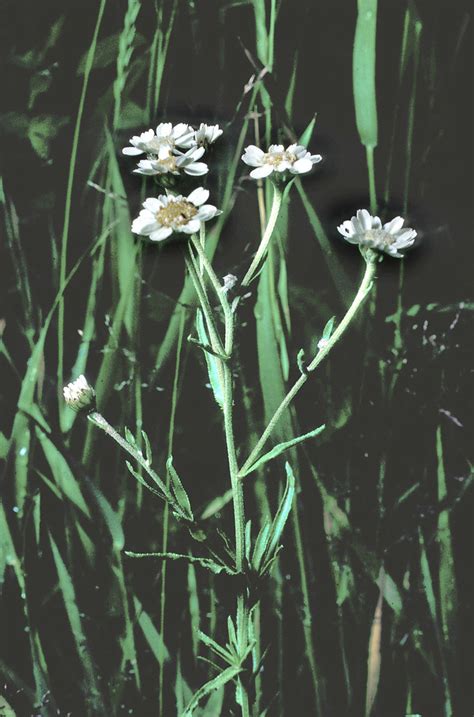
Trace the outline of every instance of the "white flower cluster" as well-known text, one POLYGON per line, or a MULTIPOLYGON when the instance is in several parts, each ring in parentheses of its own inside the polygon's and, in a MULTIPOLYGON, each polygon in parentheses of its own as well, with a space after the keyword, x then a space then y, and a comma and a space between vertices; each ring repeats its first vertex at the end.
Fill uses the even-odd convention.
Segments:
POLYGON ((185 123, 174 125, 170 123, 160 123, 155 130, 150 129, 130 139, 130 145, 122 150, 124 155, 133 156, 146 155, 146 158, 139 161, 134 172, 145 175, 159 175, 168 174, 179 175, 183 173, 193 176, 200 176, 208 173, 208 167, 206 163, 200 161, 208 146, 213 143, 221 136, 222 132, 218 125, 209 125, 203 124, 196 130, 185 123))
MULTIPOLYGON (((206 150, 224 133, 218 125, 201 124, 197 130, 186 123, 174 124, 167 122, 131 138, 130 145, 123 149, 124 155, 135 156, 146 155, 139 160, 135 172, 144 175, 179 175, 202 176, 208 172, 208 165, 201 160, 206 150)), ((201 225, 221 213, 213 204, 205 204, 209 197, 209 191, 199 186, 187 196, 168 194, 146 199, 138 216, 132 223, 132 231, 155 242, 163 241, 173 233, 192 234, 199 232, 201 225)), ((337 229, 348 242, 398 258, 404 257, 400 252, 414 245, 416 230, 403 228, 404 220, 401 216, 383 225, 379 217, 370 215, 366 209, 360 209, 352 219, 343 222, 337 229)), ((308 174, 322 159, 321 155, 310 153, 304 145, 293 143, 286 147, 281 144, 273 144, 265 151, 255 145, 247 146, 242 156, 243 163, 253 168, 249 177, 258 180, 272 176, 273 181, 285 181, 288 177, 308 174)), ((226 290, 230 290, 230 285, 223 284, 226 290)))

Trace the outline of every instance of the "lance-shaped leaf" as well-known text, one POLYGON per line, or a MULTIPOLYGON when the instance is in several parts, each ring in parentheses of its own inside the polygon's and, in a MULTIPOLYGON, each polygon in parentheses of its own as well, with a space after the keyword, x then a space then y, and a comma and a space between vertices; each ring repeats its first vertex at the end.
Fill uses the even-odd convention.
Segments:
POLYGON ((236 677, 241 671, 240 667, 233 666, 226 669, 214 678, 206 683, 196 692, 183 713, 181 717, 191 717, 191 716, 201 700, 209 694, 222 687, 236 677))
POLYGON ((305 434, 290 440, 278 444, 270 451, 262 456, 244 472, 240 472, 239 475, 241 478, 246 476, 256 470, 269 461, 280 455, 286 450, 306 440, 314 437, 320 433, 325 429, 325 424, 324 424, 305 434))
POLYGON ((295 492, 295 480, 293 472, 288 462, 285 465, 287 476, 287 481, 284 494, 275 517, 272 524, 268 540, 268 544, 265 556, 266 560, 271 559, 273 553, 278 549, 278 544, 290 512, 295 492))
MULTIPOLYGON (((217 364, 218 359, 207 351, 204 351, 210 384, 216 401, 219 406, 223 409, 223 393, 221 383, 219 379, 217 364)), ((204 323, 202 313, 199 309, 196 313, 196 328, 201 345, 205 346, 210 344, 206 329, 204 323)))
POLYGON ((188 496, 178 475, 173 465, 173 457, 170 455, 167 462, 167 470, 168 470, 171 482, 171 486, 175 497, 183 512, 189 520, 194 520, 193 514, 188 496))

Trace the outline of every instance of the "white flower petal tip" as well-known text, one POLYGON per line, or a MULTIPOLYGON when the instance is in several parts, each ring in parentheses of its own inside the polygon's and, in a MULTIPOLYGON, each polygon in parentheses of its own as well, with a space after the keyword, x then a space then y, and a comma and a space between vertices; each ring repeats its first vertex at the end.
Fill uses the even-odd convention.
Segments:
POLYGON ((242 161, 249 166, 254 168, 250 173, 250 177, 254 179, 261 179, 269 176, 275 172, 280 177, 285 177, 287 173, 294 175, 307 174, 312 170, 315 164, 319 163, 322 159, 321 155, 312 155, 304 146, 296 144, 291 144, 286 148, 282 145, 270 145, 267 152, 254 145, 250 145, 246 148, 242 157, 242 161))
POLYGON ((399 251, 411 247, 414 243, 417 232, 410 228, 403 228, 405 219, 401 217, 396 217, 391 221, 383 225, 379 217, 373 216, 365 209, 359 209, 351 220, 347 220, 337 227, 338 232, 350 243, 381 252, 396 258, 401 258, 405 256, 399 251))
POLYGON ((66 385, 63 389, 63 394, 66 404, 75 410, 78 411, 93 405, 95 400, 95 392, 93 387, 88 382, 84 375, 80 375, 78 378, 66 385))
POLYGON ((209 190, 199 186, 186 197, 182 196, 162 195, 156 198, 147 198, 143 204, 143 208, 132 224, 132 232, 147 238, 153 242, 163 241, 175 233, 193 234, 199 232, 202 223, 214 218, 222 212, 213 205, 205 203, 209 197, 209 190))

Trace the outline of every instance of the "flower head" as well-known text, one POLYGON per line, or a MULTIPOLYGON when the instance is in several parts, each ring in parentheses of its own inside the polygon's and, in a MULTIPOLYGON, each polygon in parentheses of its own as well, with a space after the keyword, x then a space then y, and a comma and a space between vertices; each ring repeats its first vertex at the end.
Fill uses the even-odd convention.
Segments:
POLYGON ((148 175, 156 175, 169 174, 178 175, 183 172, 192 176, 200 176, 208 172, 208 166, 206 163, 197 161, 201 158, 205 151, 204 147, 193 147, 184 153, 174 153, 163 156, 154 157, 150 154, 148 159, 144 159, 139 161, 134 172, 139 174, 148 175))
POLYGON ((92 386, 90 386, 84 375, 80 375, 78 378, 66 385, 63 389, 64 398, 68 406, 78 411, 89 406, 94 402, 95 396, 95 392, 92 386))
POLYGON ((170 155, 177 147, 182 147, 191 146, 187 144, 194 134, 193 129, 188 125, 184 123, 180 123, 174 126, 170 123, 161 123, 156 127, 156 132, 151 129, 144 132, 137 136, 133 136, 130 140, 131 146, 123 149, 123 154, 127 155, 136 156, 142 154, 146 154, 158 157, 160 159, 164 159, 170 155))
POLYGON ((167 238, 174 232, 179 232, 187 234, 193 234, 199 231, 201 223, 209 220, 221 213, 215 206, 205 203, 209 196, 209 191, 200 187, 191 192, 187 197, 181 196, 161 195, 156 198, 147 198, 139 215, 132 223, 132 232, 147 237, 152 241, 161 241, 167 238))
POLYGON ((339 233, 350 243, 386 253, 393 257, 403 258, 403 254, 398 251, 412 246, 417 234, 415 230, 410 228, 403 228, 404 221, 403 217, 396 217, 391 221, 383 225, 379 217, 370 215, 366 209, 356 211, 356 216, 343 222, 338 228, 339 233))
POLYGON ((223 130, 217 125, 208 125, 204 123, 201 123, 198 129, 194 131, 189 139, 187 140, 186 147, 207 147, 212 144, 223 134, 223 130))
POLYGON ((311 155, 304 146, 296 144, 291 144, 285 149, 283 145, 270 145, 267 152, 254 145, 249 145, 242 156, 242 160, 248 165, 255 168, 250 172, 250 176, 254 179, 258 179, 266 177, 270 175, 274 172, 279 173, 288 172, 295 175, 309 172, 315 164, 321 161, 321 155, 311 155))

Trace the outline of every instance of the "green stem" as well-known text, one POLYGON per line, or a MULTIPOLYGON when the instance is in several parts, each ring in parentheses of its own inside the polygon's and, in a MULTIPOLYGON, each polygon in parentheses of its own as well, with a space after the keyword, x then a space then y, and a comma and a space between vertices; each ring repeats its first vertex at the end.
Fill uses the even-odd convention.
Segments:
POLYGON ((374 215, 377 213, 377 201, 375 181, 374 154, 374 147, 366 146, 366 153, 369 183, 370 209, 371 214, 374 215))
MULTIPOLYGON (((219 369, 223 376, 223 410, 225 439, 232 493, 235 531, 235 560, 237 572, 243 572, 245 556, 245 512, 242 482, 238 475, 239 468, 236 454, 233 421, 233 378, 229 360, 216 357, 219 369)), ((197 237, 192 237, 191 241, 199 257, 200 263, 204 269, 217 295, 223 311, 225 328, 225 355, 230 359, 233 346, 233 315, 224 290, 207 256, 205 248, 197 237)), ((249 613, 245 594, 241 591, 237 598, 237 620, 239 643, 243 649, 247 642, 249 613)), ((192 262, 188 261, 188 267, 204 313, 212 311, 208 302, 202 303, 207 298, 203 281, 192 262)), ((239 679, 242 717, 250 717, 248 698, 246 687, 240 678, 239 679)), ((211 313, 209 319, 210 323, 215 324, 211 313)))
POLYGON ((333 348, 349 326, 363 301, 370 290, 375 276, 376 268, 376 259, 373 255, 366 259, 366 269, 358 291, 350 307, 325 346, 321 348, 313 360, 308 366, 306 372, 302 374, 289 391, 276 410, 253 450, 239 471, 239 475, 243 474, 257 459, 262 449, 280 420, 281 416, 308 379, 311 372, 313 372, 333 348))
POLYGON ((248 286, 255 277, 266 254, 268 246, 274 231, 281 207, 283 195, 277 184, 274 184, 273 200, 269 219, 267 224, 259 246, 252 262, 242 281, 242 286, 248 286))
POLYGON ((172 506, 174 512, 185 518, 182 509, 166 486, 149 464, 141 452, 136 449, 112 427, 104 417, 98 411, 93 411, 88 415, 88 419, 94 425, 102 430, 110 437, 125 451, 131 456, 152 479, 154 483, 158 486, 163 495, 164 499, 172 506))
POLYGON ((199 241, 194 235, 192 238, 192 242, 195 247, 199 257, 201 265, 206 269, 206 272, 217 295, 223 311, 225 326, 225 334, 224 351, 227 356, 231 354, 233 346, 233 316, 231 308, 228 301, 227 296, 209 260, 205 251, 205 245, 202 241, 202 233, 199 241))

